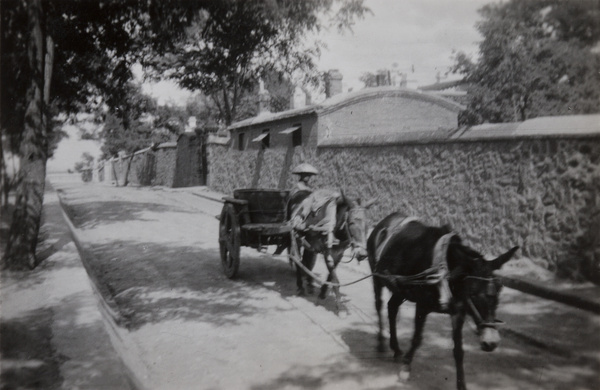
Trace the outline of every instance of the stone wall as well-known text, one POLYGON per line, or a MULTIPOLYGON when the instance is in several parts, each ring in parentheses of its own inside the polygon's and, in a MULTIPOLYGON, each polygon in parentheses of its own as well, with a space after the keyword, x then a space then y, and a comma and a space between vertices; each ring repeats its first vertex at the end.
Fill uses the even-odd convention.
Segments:
POLYGON ((175 176, 173 184, 174 187, 184 187, 204 185, 206 180, 205 174, 206 166, 206 162, 203 156, 203 150, 205 146, 204 138, 203 134, 185 133, 179 136, 177 143, 177 152, 175 172, 175 176))
POLYGON ((350 196, 367 199, 378 196, 379 200, 370 212, 371 224, 375 223, 394 210, 421 218, 431 224, 449 223, 470 244, 487 254, 497 254, 515 245, 521 246, 520 255, 543 261, 549 269, 566 273, 589 272, 588 268, 600 263, 600 136, 576 137, 554 137, 453 141, 365 147, 321 147, 317 150, 283 148, 241 152, 222 146, 211 146, 209 153, 211 176, 210 187, 227 194, 238 188, 250 187, 289 188, 295 179, 285 172, 301 161, 306 161, 316 166, 322 174, 314 180, 314 187, 342 187, 350 196))
MULTIPOLYGON (((158 185, 162 186, 173 187, 175 176, 175 172, 177 153, 177 147, 176 143, 166 143, 159 145, 156 149, 148 148, 135 153, 131 162, 129 173, 127 177, 128 184, 133 185, 158 185)), ((103 165, 99 170, 98 177, 107 184, 113 184, 124 185, 130 156, 126 156, 121 158, 115 158, 105 161, 103 165), (117 178, 116 183, 113 177, 117 178)))
POLYGON ((174 182, 176 159, 176 155, 177 151, 175 142, 161 145, 155 152, 155 176, 150 184, 161 186, 172 187, 174 182))
POLYGON ((434 129, 456 129, 458 125, 457 115, 458 109, 449 104, 445 106, 440 105, 440 97, 432 101, 430 97, 412 93, 407 97, 403 97, 408 91, 393 91, 400 96, 389 95, 390 91, 385 95, 377 99, 368 99, 364 98, 355 102, 351 100, 340 107, 335 106, 330 110, 326 110, 319 115, 319 145, 323 139, 330 138, 362 137, 366 134, 373 135, 386 135, 402 133, 420 133, 434 129))
MULTIPOLYGON (((208 184, 210 188, 225 194, 232 194, 234 189, 241 188, 259 188, 282 189, 292 188, 297 178, 290 173, 293 167, 304 161, 312 162, 317 167, 319 163, 316 158, 314 149, 303 147, 273 148, 274 149, 240 151, 231 149, 228 145, 222 145, 208 144, 209 175, 210 179, 208 184)), ((320 176, 314 179, 315 186, 323 187, 325 184, 324 177, 320 176)))

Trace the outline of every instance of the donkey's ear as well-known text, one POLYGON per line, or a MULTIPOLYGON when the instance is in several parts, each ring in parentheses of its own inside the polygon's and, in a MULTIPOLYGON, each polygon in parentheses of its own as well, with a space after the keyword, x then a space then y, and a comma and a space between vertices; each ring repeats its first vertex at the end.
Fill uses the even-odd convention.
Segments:
POLYGON ((339 191, 340 195, 340 199, 338 203, 339 204, 345 204, 349 206, 350 207, 354 207, 355 205, 354 200, 346 195, 346 194, 342 188, 341 187, 339 191))
POLYGON ((375 197, 365 202, 362 206, 363 207, 366 209, 367 209, 378 201, 378 197, 375 197))
POLYGON ((442 229, 443 234, 448 234, 452 232, 452 229, 450 224, 447 223, 441 226, 441 231, 442 229))
POLYGON ((507 252, 501 255, 497 258, 493 260, 490 261, 491 267, 492 265, 492 269, 496 270, 500 269, 503 265, 511 259, 515 253, 519 248, 520 247, 516 246, 512 248, 507 252))

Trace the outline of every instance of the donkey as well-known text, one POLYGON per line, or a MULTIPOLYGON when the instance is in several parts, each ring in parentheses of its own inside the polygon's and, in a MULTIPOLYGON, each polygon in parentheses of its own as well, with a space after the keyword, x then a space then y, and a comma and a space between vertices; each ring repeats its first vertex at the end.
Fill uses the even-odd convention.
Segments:
POLYGON ((501 285, 492 273, 512 258, 518 247, 514 247, 494 260, 485 260, 481 254, 463 244, 458 235, 452 233, 448 226, 438 227, 427 226, 413 218, 406 219, 399 213, 392 213, 377 224, 368 239, 367 246, 370 267, 374 275, 373 282, 379 326, 379 347, 382 351, 384 345, 381 291, 385 286, 393 293, 388 303, 388 315, 390 334, 390 346, 394 353, 395 360, 400 364, 399 375, 401 380, 406 381, 410 375, 410 366, 415 353, 422 340, 422 334, 427 315, 433 311, 451 315, 457 389, 462 390, 466 389, 463 365, 462 328, 467 314, 472 317, 476 325, 482 351, 492 352, 501 340, 497 328, 499 322, 495 317, 501 285), (416 303, 414 331, 409 351, 404 356, 398 344, 396 325, 396 318, 401 304, 407 300, 416 303), (444 282, 449 292, 447 301, 443 299, 444 282), (439 267, 434 264, 437 259, 439 267))
MULTIPOLYGON (((317 190, 303 200, 298 206, 294 207, 291 221, 299 235, 300 240, 304 248, 303 263, 310 271, 315 263, 316 256, 319 252, 324 256, 328 272, 327 282, 338 284, 339 280, 335 271, 346 249, 352 248, 354 256, 360 261, 367 257, 366 245, 368 228, 366 213, 366 209, 373 204, 374 200, 361 204, 360 200, 355 202, 346 197, 343 192, 333 192, 325 190, 317 190), (333 236, 335 240, 328 246, 327 229, 323 227, 323 221, 330 217, 326 215, 329 202, 336 202, 335 209, 335 221, 333 225, 333 236), (321 196, 332 197, 315 210, 311 205, 318 203, 315 199, 321 196)), ((298 266, 296 270, 298 292, 300 296, 305 294, 303 279, 307 279, 309 293, 312 288, 312 278, 298 266)), ((328 289, 328 284, 323 284, 319 295, 319 299, 325 299, 328 289)), ((338 307, 341 299, 338 285, 333 287, 338 307)))

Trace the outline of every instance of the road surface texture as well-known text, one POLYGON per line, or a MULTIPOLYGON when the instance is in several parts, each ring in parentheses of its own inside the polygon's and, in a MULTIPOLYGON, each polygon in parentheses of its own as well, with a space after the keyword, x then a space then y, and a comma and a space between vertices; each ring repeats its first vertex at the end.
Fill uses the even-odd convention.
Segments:
MULTIPOLYGON (((336 314, 333 294, 321 301, 315 296, 296 297, 295 274, 285 256, 274 256, 248 248, 242 248, 240 270, 235 280, 226 279, 221 269, 218 244, 218 215, 223 204, 184 189, 115 187, 56 176, 51 179, 69 218, 84 263, 101 298, 101 308, 111 340, 137 388, 149 389, 455 389, 455 374, 449 316, 433 314, 428 318, 422 346, 414 359, 410 381, 400 384, 391 351, 377 352, 376 335, 377 331, 371 280, 367 280, 342 288, 343 310, 336 314)), ((492 353, 482 352, 469 322, 464 329, 465 368, 467 384, 470 390, 497 389, 600 389, 600 325, 599 316, 558 303, 527 295, 504 288, 497 316, 507 322, 501 345, 492 353)), ((401 346, 406 350, 411 337, 415 306, 407 302, 400 308, 399 335, 401 346)), ((339 276, 342 282, 353 281, 368 273, 368 263, 340 265, 339 276)), ((323 276, 327 275, 321 257, 315 271, 323 276)))

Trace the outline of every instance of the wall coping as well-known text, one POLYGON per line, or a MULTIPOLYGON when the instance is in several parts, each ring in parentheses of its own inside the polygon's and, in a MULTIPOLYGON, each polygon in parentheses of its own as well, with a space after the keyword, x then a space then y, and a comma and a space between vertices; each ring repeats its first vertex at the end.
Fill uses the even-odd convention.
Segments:
POLYGON ((177 142, 165 142, 167 143, 162 143, 157 146, 157 149, 174 148, 178 147, 177 146, 177 142))
POLYGON ((598 115, 584 115, 541 117, 519 122, 480 125, 455 129, 439 129, 427 131, 409 132, 399 132, 394 134, 378 135, 366 135, 347 137, 338 137, 319 140, 317 147, 351 147, 396 145, 442 143, 496 141, 536 139, 546 139, 550 138, 561 139, 600 138, 600 114, 598 115))
POLYGON ((407 139, 396 139, 392 140, 384 139, 378 139, 367 137, 349 137, 329 139, 321 141, 316 148, 356 148, 376 146, 424 145, 425 144, 441 144, 464 143, 487 142, 515 141, 534 140, 561 139, 595 139, 600 140, 600 134, 576 134, 570 135, 562 134, 560 135, 548 135, 544 136, 540 135, 522 136, 484 137, 456 138, 426 138, 406 140, 407 139))
POLYGON ((223 145, 227 145, 230 141, 231 139, 230 137, 216 136, 218 135, 209 134, 209 135, 207 139, 207 144, 223 145))

